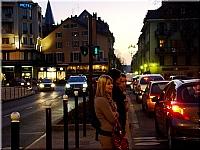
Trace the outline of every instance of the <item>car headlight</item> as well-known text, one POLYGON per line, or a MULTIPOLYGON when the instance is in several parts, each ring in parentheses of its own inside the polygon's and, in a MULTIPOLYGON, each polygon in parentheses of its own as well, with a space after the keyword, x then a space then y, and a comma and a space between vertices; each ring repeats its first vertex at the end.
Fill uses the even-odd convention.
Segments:
POLYGON ((54 83, 52 84, 51 85, 52 88, 56 86, 55 85, 54 83))
POLYGON ((83 84, 83 87, 86 88, 88 86, 85 82, 85 84, 83 84))
POLYGON ((39 86, 40 88, 44 88, 44 84, 40 84, 39 86))
POLYGON ((21 83, 21 85, 24 85, 24 83, 21 83))
POLYGON ((27 81, 27 85, 30 85, 29 81, 28 83, 27 81))
POLYGON ((68 84, 66 84, 66 88, 70 88, 70 85, 68 84))

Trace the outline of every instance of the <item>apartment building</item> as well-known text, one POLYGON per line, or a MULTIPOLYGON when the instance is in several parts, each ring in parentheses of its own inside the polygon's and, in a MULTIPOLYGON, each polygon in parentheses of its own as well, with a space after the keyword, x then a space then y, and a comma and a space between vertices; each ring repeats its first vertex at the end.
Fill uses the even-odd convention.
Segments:
MULTIPOLYGON (((89 42, 88 21, 90 13, 85 9, 79 16, 73 16, 69 17, 63 21, 52 32, 42 39, 42 51, 44 54, 45 61, 48 61, 48 66, 40 66, 38 74, 38 78, 42 78, 46 76, 51 78, 55 78, 55 80, 60 80, 67 76, 80 74, 89 75, 89 55, 85 56, 81 54, 80 47, 83 46, 88 46, 89 42)), ((102 74, 107 72, 113 65, 111 59, 115 58, 114 57, 114 51, 113 47, 114 41, 114 35, 110 32, 108 24, 102 21, 100 17, 97 18, 97 14, 92 14, 92 45, 100 46, 99 54, 93 56, 92 66, 93 70, 93 75, 98 76, 102 74)))
POLYGON ((42 64, 44 64, 43 59, 43 55, 41 51, 42 26, 42 19, 41 8, 38 4, 31 1, 16 2, 16 1, 10 2, 12 1, 2 1, 1 7, 2 11, 1 18, 1 22, 2 26, 1 31, 2 36, 1 51, 0 56, 2 64, 2 68, 1 76, 5 77, 6 82, 14 78, 23 78, 27 79, 33 77, 37 77, 37 68, 42 64))
POLYGON ((199 2, 174 2, 162 1, 162 6, 156 10, 148 10, 148 11, 143 21, 143 26, 141 30, 141 34, 138 40, 138 52, 133 56, 132 63, 132 69, 140 74, 149 73, 158 73, 162 74, 166 79, 171 75, 186 75, 189 77, 198 77, 200 69, 199 60, 199 24, 198 14, 199 10, 198 5, 199 2))

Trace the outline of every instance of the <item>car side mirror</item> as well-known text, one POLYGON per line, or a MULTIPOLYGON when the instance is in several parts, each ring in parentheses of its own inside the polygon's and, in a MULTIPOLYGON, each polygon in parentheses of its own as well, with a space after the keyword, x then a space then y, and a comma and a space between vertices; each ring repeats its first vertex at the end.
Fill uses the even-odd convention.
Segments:
POLYGON ((152 102, 158 102, 159 98, 158 100, 158 96, 156 96, 152 98, 152 102))

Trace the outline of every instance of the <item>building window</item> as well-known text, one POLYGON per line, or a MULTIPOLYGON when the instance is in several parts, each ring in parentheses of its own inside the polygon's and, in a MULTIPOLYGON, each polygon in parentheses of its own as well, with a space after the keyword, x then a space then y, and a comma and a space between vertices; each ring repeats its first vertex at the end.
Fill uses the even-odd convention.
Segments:
POLYGON ((49 53, 45 54, 45 60, 49 62, 52 62, 53 58, 52 60, 52 53, 49 53))
POLYGON ((72 52, 71 55, 71 62, 80 62, 80 56, 81 58, 80 52, 72 52))
POLYGON ((78 28, 78 25, 76 24, 71 24, 71 28, 78 28))
POLYGON ((56 48, 62 48, 62 42, 56 42, 56 48))
POLYGON ((165 40, 159 40, 159 47, 162 49, 164 49, 165 40))
POLYGON ((64 24, 63 27, 63 29, 69 28, 69 24, 64 24))
POLYGON ((182 15, 186 13, 186 10, 183 6, 180 10, 180 14, 182 14, 182 15))
POLYGON ((172 52, 177 52, 177 40, 171 40, 170 43, 171 46, 170 46, 172 50, 172 52))
POLYGON ((32 23, 30 23, 30 34, 34 33, 32 31, 32 23))
POLYGON ((27 34, 28 32, 28 27, 27 23, 23 22, 23 34, 27 34))
POLYGON ((88 45, 88 41, 86 40, 81 42, 83 43, 82 44, 83 46, 88 45))
POLYGON ((33 45, 33 38, 30 38, 30 45, 33 45))
POLYGON ((29 19, 32 20, 32 11, 33 10, 29 9, 29 19))
POLYGON ((64 53, 56 53, 56 62, 63 62, 64 60, 64 53))
POLYGON ((85 36, 89 35, 88 34, 88 31, 86 30, 84 31, 82 31, 82 35, 85 36))
POLYGON ((27 37, 23 37, 23 44, 28 44, 28 38, 27 37))
POLYGON ((78 48, 79 46, 79 42, 77 41, 73 41, 72 44, 73 48, 78 48))
POLYGON ((77 37, 79 35, 78 31, 73 31, 72 34, 72 36, 77 37))
POLYGON ((69 46, 69 42, 66 42, 66 46, 69 46))
POLYGON ((9 44, 9 38, 2 38, 2 44, 9 44))
POLYGON ((56 38, 58 38, 62 37, 62 33, 61 32, 57 32, 56 34, 56 38))
POLYGON ((26 8, 22 8, 22 13, 23 19, 27 19, 27 9, 26 8))
POLYGON ((99 51, 98 60, 104 61, 104 51, 100 50, 99 51))
POLYGON ((160 66, 163 66, 164 64, 164 56, 160 56, 160 66))
POLYGON ((171 65, 178 65, 177 62, 177 56, 172 56, 172 62, 173 64, 171 65))

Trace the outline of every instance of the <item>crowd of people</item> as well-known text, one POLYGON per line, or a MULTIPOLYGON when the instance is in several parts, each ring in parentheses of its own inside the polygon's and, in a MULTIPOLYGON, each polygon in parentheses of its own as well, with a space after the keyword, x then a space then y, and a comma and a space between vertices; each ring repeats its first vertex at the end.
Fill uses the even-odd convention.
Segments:
POLYGON ((102 149, 111 150, 113 149, 113 145, 111 139, 113 129, 116 118, 119 121, 122 128, 122 133, 126 133, 127 106, 126 87, 126 75, 121 72, 121 71, 116 69, 112 69, 106 74, 100 76, 98 80, 95 97, 94 98, 94 109, 96 113, 96 115, 99 120, 101 124, 101 127, 98 133, 98 139, 102 147, 102 149))

